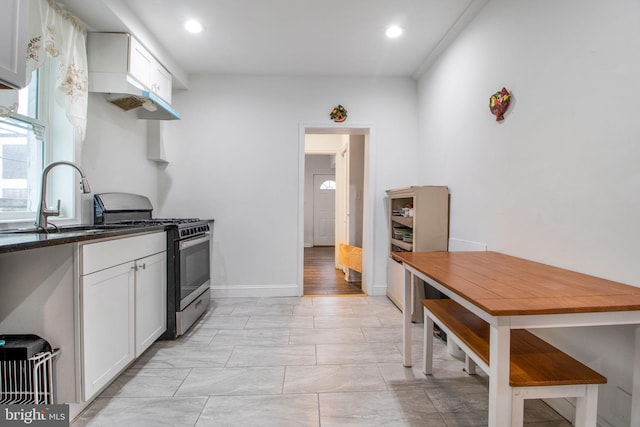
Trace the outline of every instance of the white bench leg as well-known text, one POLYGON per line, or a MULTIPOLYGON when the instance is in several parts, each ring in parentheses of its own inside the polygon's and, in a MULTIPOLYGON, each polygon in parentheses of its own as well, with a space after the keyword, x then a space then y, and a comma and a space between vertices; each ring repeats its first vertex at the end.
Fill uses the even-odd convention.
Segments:
POLYGON ((512 388, 511 405, 511 427, 523 427, 524 421, 524 396, 521 389, 516 388, 512 388))
POLYGON ((424 315, 424 332, 423 355, 423 373, 426 375, 431 375, 433 368, 433 331, 434 323, 432 319, 428 317, 426 308, 423 309, 424 315))
POLYGON ((576 402, 576 414, 575 427, 596 427, 597 420, 598 384, 585 385, 585 397, 577 397, 576 402))
MULTIPOLYGON (((492 427, 511 427, 511 397, 512 393, 509 385, 510 365, 510 345, 511 331, 509 326, 504 324, 490 325, 490 336, 489 391, 489 420, 488 424, 492 427)), ((498 322, 506 322, 506 320, 498 318, 498 322)))
POLYGON ((471 375, 475 375, 476 373, 476 364, 465 352, 465 367, 464 369, 467 374, 471 375))

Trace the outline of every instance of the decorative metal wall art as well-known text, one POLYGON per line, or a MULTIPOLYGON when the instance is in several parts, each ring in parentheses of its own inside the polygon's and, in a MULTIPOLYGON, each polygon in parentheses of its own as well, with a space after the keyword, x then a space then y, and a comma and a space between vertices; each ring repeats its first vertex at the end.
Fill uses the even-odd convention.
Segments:
POLYGON ((491 113, 496 116, 496 121, 500 121, 504 119, 504 115, 508 108, 510 101, 511 95, 506 88, 503 87, 501 91, 494 93, 490 98, 489 106, 491 113))
POLYGON ((329 115, 331 119, 335 122, 343 122, 346 120, 348 111, 341 105, 337 105, 339 106, 334 107, 329 115))

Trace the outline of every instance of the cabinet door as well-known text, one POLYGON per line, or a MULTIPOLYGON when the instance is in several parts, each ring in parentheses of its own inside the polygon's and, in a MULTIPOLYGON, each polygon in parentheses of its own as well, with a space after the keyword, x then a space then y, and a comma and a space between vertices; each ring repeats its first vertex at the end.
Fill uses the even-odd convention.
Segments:
POLYGON ((136 261, 135 305, 136 357, 143 353, 166 329, 167 304, 166 269, 167 265, 166 252, 162 252, 136 261))
POLYGON ((151 89, 156 95, 169 104, 171 103, 172 97, 172 78, 170 73, 158 62, 154 62, 152 66, 151 76, 151 89))
POLYGON ((85 401, 90 400, 101 388, 107 384, 134 359, 134 285, 135 263, 126 263, 81 277, 83 361, 83 396, 85 401))
POLYGON ((129 61, 129 74, 145 87, 150 87, 151 82, 150 82, 153 71, 155 60, 147 50, 134 38, 130 36, 129 61))
POLYGON ((2 13, 0 13, 0 86, 4 85, 15 88, 22 88, 26 86, 26 52, 28 33, 28 0, 7 0, 2 2, 2 13))

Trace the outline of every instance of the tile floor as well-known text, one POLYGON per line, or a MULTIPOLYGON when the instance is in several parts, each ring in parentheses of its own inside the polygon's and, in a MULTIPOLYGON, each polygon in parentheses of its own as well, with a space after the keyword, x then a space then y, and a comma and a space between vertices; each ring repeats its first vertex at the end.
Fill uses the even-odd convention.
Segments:
MULTIPOLYGON (((403 368, 401 360, 401 312, 385 297, 305 297, 301 298, 232 298, 214 300, 210 311, 186 335, 175 341, 158 341, 128 369, 79 416, 71 426, 155 426, 278 426, 411 426, 440 427, 487 426, 488 383, 485 375, 468 376, 462 370, 462 362, 447 353, 445 344, 437 340, 433 376, 426 377, 419 371, 423 325, 414 325, 414 368, 403 368)), ((526 401, 525 424, 529 427, 567 427, 571 425, 541 401, 526 401)))

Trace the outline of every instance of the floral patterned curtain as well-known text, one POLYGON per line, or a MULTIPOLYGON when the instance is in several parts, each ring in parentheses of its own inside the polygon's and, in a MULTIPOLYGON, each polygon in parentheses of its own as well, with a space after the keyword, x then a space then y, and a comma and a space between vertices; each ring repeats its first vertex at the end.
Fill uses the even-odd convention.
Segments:
MULTIPOLYGON (((59 105, 65 109, 69 120, 76 130, 78 141, 83 142, 86 128, 88 93, 88 76, 86 46, 86 31, 82 22, 59 6, 52 0, 38 0, 30 2, 29 21, 29 41, 26 52, 27 68, 27 75, 31 76, 32 72, 43 64, 46 55, 56 59, 60 67, 56 71, 55 98, 59 105)), ((8 115, 14 113, 17 109, 17 91, 3 90, 0 96, 0 114, 8 115)))

